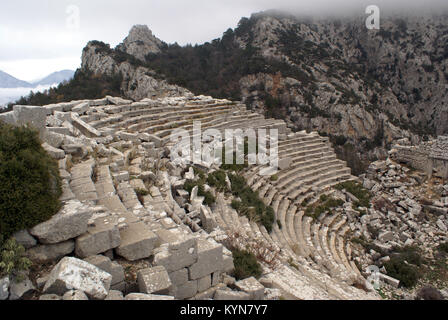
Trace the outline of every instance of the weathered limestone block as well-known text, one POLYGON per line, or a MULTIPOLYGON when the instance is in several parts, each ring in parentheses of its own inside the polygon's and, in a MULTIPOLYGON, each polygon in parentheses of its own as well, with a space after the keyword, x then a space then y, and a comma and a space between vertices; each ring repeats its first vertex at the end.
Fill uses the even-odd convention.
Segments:
POLYGON ((51 272, 48 280, 44 288, 44 292, 62 295, 68 291, 73 289, 82 291, 90 298, 100 300, 106 298, 109 292, 112 276, 106 272, 84 261, 70 257, 66 257, 57 264, 51 272))
POLYGON ((168 244, 168 250, 167 254, 161 253, 154 262, 157 265, 162 265, 170 272, 176 271, 192 265, 198 260, 198 244, 196 239, 190 235, 186 234, 179 228, 175 229, 167 230, 162 229, 155 231, 162 244, 168 244), (165 255, 165 260, 160 258, 165 255))
POLYGON ((54 132, 54 130, 49 130, 49 128, 43 132, 43 134, 42 141, 55 148, 60 148, 64 140, 64 135, 54 132))
POLYGON ((198 281, 196 280, 192 280, 182 285, 178 286, 173 289, 175 298, 180 300, 187 299, 193 297, 197 294, 198 290, 198 281))
POLYGON ((0 301, 8 299, 9 295, 9 292, 10 280, 8 276, 5 277, 0 279, 0 301))
POLYGON ((30 125, 35 128, 42 132, 45 128, 46 124, 47 111, 45 108, 36 106, 18 106, 13 106, 13 112, 15 120, 17 125, 30 125))
POLYGON ((73 107, 72 112, 74 112, 78 114, 79 115, 81 115, 85 113, 89 110, 89 103, 85 102, 87 103, 81 103, 73 107))
POLYGON ((210 242, 206 240, 198 240, 198 258, 196 263, 189 267, 189 275, 190 279, 195 280, 202 278, 219 270, 221 270, 223 263, 223 249, 222 245, 215 243, 210 242))
POLYGON ((228 300, 233 301, 246 300, 250 300, 250 295, 244 292, 240 292, 218 289, 220 290, 216 290, 214 297, 214 300, 228 300))
POLYGON ((107 97, 105 98, 109 104, 114 105, 120 106, 125 105, 129 105, 133 103, 133 101, 124 99, 120 97, 105 96, 107 97))
POLYGON ((203 292, 207 290, 211 287, 212 279, 212 275, 208 275, 200 279, 198 279, 198 292, 203 292))
POLYGON ((103 218, 97 218, 93 225, 89 226, 87 232, 76 239, 76 247, 75 251, 77 256, 81 258, 85 258, 94 255, 105 252, 111 249, 117 248, 121 243, 121 239, 120 232, 116 224, 112 223, 107 219, 103 218))
POLYGON ((209 208, 205 206, 201 206, 199 218, 201 219, 203 229, 207 232, 210 233, 217 227, 217 223, 214 217, 209 208))
POLYGON ((73 301, 82 301, 89 300, 85 293, 79 290, 71 290, 69 291, 68 291, 63 295, 62 300, 73 301))
POLYGON ((80 144, 66 144, 62 145, 62 147, 63 151, 64 150, 66 154, 70 154, 74 156, 79 156, 77 157, 83 158, 88 154, 87 150, 85 146, 80 144))
POLYGON ((123 267, 116 262, 105 256, 101 255, 95 255, 97 256, 92 256, 83 260, 91 264, 112 275, 111 287, 121 284, 125 280, 125 276, 123 267))
POLYGON ((100 137, 101 133, 97 130, 79 118, 79 116, 74 113, 71 113, 71 122, 74 127, 87 137, 91 138, 100 137))
POLYGON ((68 201, 60 211, 49 220, 36 226, 30 230, 31 234, 39 239, 40 242, 46 244, 53 244, 65 241, 76 237, 86 232, 87 230, 88 222, 93 212, 88 208, 84 206, 77 200, 72 201, 68 201))
POLYGON ((169 276, 173 286, 179 286, 184 284, 188 282, 188 270, 187 268, 183 268, 183 269, 169 273, 169 276))
POLYGON ((30 260, 36 263, 45 264, 43 263, 48 263, 59 260, 61 258, 73 252, 75 248, 75 244, 73 240, 69 240, 67 241, 55 244, 45 245, 39 245, 27 250, 27 255, 30 260))
POLYGON ((57 160, 64 159, 65 157, 65 153, 63 150, 59 149, 53 147, 47 143, 43 143, 42 146, 47 153, 53 158, 57 160))
POLYGON ((279 160, 278 165, 280 170, 285 170, 289 168, 291 166, 292 162, 292 158, 288 157, 286 158, 282 158, 284 159, 279 160))
POLYGON ((235 285, 238 289, 249 294, 250 296, 250 300, 263 300, 264 298, 264 293, 265 287, 253 277, 251 277, 246 279, 242 280, 236 282, 235 285))
POLYGON ((28 277, 26 279, 20 282, 16 282, 15 280, 11 281, 9 291, 9 300, 17 300, 21 299, 26 293, 36 290, 34 286, 28 277))
POLYGON ((116 301, 120 301, 124 300, 123 292, 115 290, 110 290, 108 296, 104 299, 107 300, 116 301))
POLYGON ((125 300, 153 300, 157 301, 168 300, 174 300, 174 298, 173 296, 161 295, 145 294, 139 293, 130 293, 132 294, 128 294, 125 298, 125 300))
POLYGON ((160 266, 156 267, 140 270, 137 274, 137 278, 139 289, 141 293, 150 294, 156 294, 165 295, 169 294, 172 287, 172 284, 170 279, 168 273, 164 267, 160 266))
POLYGON ((28 231, 26 230, 21 230, 23 231, 16 232, 13 236, 17 243, 21 245, 26 249, 28 249, 34 247, 37 243, 36 239, 30 235, 28 231))
POLYGON ((154 249, 159 243, 159 239, 145 224, 140 222, 130 224, 127 228, 123 229, 120 233, 122 241, 120 246, 115 249, 116 253, 129 261, 134 261, 150 257, 153 253, 154 249))

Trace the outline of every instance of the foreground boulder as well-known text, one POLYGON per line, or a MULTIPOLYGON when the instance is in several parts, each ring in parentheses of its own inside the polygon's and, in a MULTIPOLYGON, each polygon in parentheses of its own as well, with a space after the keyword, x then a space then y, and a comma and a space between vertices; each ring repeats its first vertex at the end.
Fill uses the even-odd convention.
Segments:
POLYGON ((55 215, 49 220, 36 226, 30 230, 31 234, 39 239, 40 242, 44 244, 53 244, 65 241, 76 237, 86 232, 88 225, 88 221, 93 213, 77 200, 66 202, 66 205, 55 215))
POLYGON ((67 291, 74 290, 79 290, 84 292, 89 298, 98 300, 105 299, 108 295, 112 279, 112 276, 108 273, 87 262, 71 257, 66 257, 57 264, 51 272, 48 281, 46 282, 43 292, 51 294, 64 295, 67 291))
POLYGON ((162 265, 157 267, 149 268, 138 271, 137 278, 140 292, 148 294, 169 294, 171 289, 172 285, 170 278, 166 270, 162 265))

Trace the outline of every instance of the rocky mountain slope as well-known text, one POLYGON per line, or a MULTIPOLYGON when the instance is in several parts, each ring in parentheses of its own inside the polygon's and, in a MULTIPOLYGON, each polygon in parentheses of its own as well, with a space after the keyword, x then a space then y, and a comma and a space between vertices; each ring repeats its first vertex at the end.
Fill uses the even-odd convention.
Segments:
POLYGON ((82 68, 101 74, 119 72, 124 74, 123 90, 127 97, 137 99, 152 96, 155 88, 176 92, 179 88, 153 78, 161 77, 174 84, 184 86, 195 93, 242 100, 252 108, 278 118, 285 119, 292 128, 314 130, 332 137, 333 142, 341 146, 340 154, 352 152, 350 148, 363 153, 364 158, 385 158, 387 145, 395 139, 407 137, 417 142, 422 135, 447 133, 447 60, 448 55, 446 15, 426 17, 383 17, 380 31, 365 29, 364 17, 344 19, 315 19, 290 16, 276 12, 264 12, 242 19, 236 29, 225 32, 222 38, 196 47, 168 45, 155 38, 149 30, 141 26, 134 27, 126 40, 114 50, 105 53, 96 43, 90 43, 84 51, 82 68))

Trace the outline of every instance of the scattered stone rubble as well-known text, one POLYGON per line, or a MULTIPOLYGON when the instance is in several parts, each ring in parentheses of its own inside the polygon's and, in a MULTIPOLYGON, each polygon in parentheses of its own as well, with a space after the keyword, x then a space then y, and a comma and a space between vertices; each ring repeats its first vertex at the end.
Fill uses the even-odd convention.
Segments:
MULTIPOLYGON (((38 263, 52 266, 50 270, 42 270, 37 277, 30 273, 28 281, 33 280, 33 288, 25 290, 41 300, 76 300, 95 299, 119 300, 196 299, 378 299, 377 294, 359 289, 354 284, 366 282, 353 260, 350 242, 346 241, 349 231, 355 231, 357 225, 351 222, 350 210, 339 210, 335 215, 319 217, 317 221, 305 216, 301 204, 306 198, 315 201, 322 194, 332 194, 332 186, 340 182, 358 179, 351 174, 345 163, 337 159, 327 138, 304 132, 292 133, 281 120, 267 119, 238 103, 201 96, 195 97, 189 95, 135 102, 113 97, 95 100, 76 101, 40 107, 15 107, 12 112, 0 115, 0 119, 13 123, 30 123, 40 129, 45 149, 58 161, 63 184, 63 209, 47 222, 16 234, 16 239, 26 247, 29 258, 38 263), (244 174, 249 184, 274 211, 282 226, 275 224, 271 234, 264 227, 237 214, 230 206, 230 200, 212 188, 206 186, 217 198, 216 206, 208 207, 194 189, 190 194, 183 189, 185 180, 197 177, 188 164, 170 162, 170 149, 175 145, 169 140, 173 128, 183 128, 193 134, 193 120, 200 120, 203 128, 259 128, 279 130, 279 150, 281 169, 276 180, 261 174, 263 168, 251 166, 244 174), (258 280, 252 278, 236 281, 229 276, 234 268, 232 254, 227 247, 229 243, 255 252, 262 258, 263 276, 258 280)), ((21 298, 24 293, 14 294, 8 278, 0 280, 0 299, 21 298)), ((199 167, 209 172, 218 169, 215 165, 205 162, 199 167)), ((381 238, 390 239, 390 235, 386 234, 381 238)))

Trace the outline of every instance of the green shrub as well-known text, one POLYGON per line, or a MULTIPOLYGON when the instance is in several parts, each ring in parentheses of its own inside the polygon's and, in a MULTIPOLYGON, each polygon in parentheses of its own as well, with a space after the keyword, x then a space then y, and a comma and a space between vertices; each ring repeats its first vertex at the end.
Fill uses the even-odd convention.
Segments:
POLYGON ((372 197, 369 191, 366 189, 359 183, 351 181, 347 181, 339 184, 335 186, 336 189, 341 190, 345 189, 348 192, 354 195, 354 196, 359 200, 354 203, 355 208, 361 207, 370 208, 371 204, 370 205, 370 201, 372 197))
POLYGON ((15 127, 0 123, 0 232, 6 240, 15 232, 33 227, 38 224, 48 220, 59 211, 61 204, 59 198, 62 192, 58 167, 56 161, 51 158, 41 146, 37 131, 24 127, 15 127))
POLYGON ((229 178, 231 182, 232 194, 239 197, 242 201, 232 201, 232 207, 239 213, 253 218, 252 215, 254 215, 261 224, 265 227, 268 232, 272 232, 272 226, 275 221, 275 213, 271 206, 266 206, 263 201, 259 198, 258 192, 254 192, 251 188, 247 186, 246 180, 242 176, 238 175, 229 174, 229 178))
POLYGON ((413 287, 418 283, 419 275, 418 268, 412 265, 404 263, 404 260, 399 257, 394 257, 389 261, 384 264, 388 275, 399 280, 400 280, 400 285, 404 287, 409 288, 413 287))
POLYGON ((216 201, 216 200, 212 193, 208 191, 205 191, 205 189, 204 184, 202 180, 196 181, 191 180, 187 180, 184 185, 184 189, 190 193, 190 195, 192 191, 195 186, 199 187, 198 188, 198 196, 206 198, 204 200, 204 201, 209 207, 213 205, 216 201))
POLYGON ((220 170, 212 173, 208 175, 207 179, 207 183, 211 186, 216 188, 219 192, 227 191, 226 177, 226 173, 224 171, 220 170))
POLYGON ((17 280, 21 281, 20 272, 28 270, 32 263, 29 259, 24 256, 25 250, 23 246, 18 244, 15 239, 11 238, 3 243, 1 238, 0 241, 0 278, 6 276, 15 276, 17 280))
POLYGON ((262 269, 255 256, 255 255, 247 251, 238 250, 237 248, 232 250, 234 262, 235 271, 234 269, 234 277, 238 280, 245 279, 251 277, 259 278, 262 274, 262 269))

